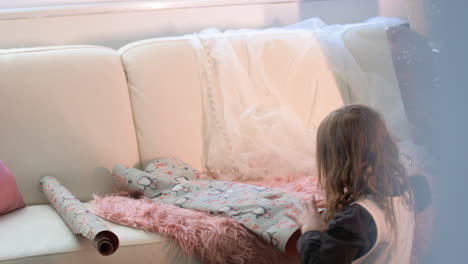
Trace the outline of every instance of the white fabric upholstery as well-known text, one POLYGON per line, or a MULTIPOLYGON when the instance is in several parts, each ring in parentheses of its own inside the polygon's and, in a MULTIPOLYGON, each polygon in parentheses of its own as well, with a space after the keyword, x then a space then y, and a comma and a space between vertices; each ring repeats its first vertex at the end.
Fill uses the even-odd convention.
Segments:
POLYGON ((123 47, 120 51, 127 76, 138 141, 138 144, 142 166, 146 166, 147 163, 155 158, 165 156, 176 156, 197 169, 201 169, 202 145, 202 115, 201 94, 197 59, 186 37, 149 40, 133 43, 123 47))
POLYGON ((101 263, 123 264, 134 263, 199 263, 196 259, 186 256, 168 240, 161 237, 159 235, 117 225, 105 221, 110 228, 120 239, 120 247, 112 256, 102 257, 92 246, 92 242, 81 236, 74 235, 53 208, 48 205, 32 205, 0 217, 0 264, 25 264, 29 263, 40 264, 66 263, 68 264, 101 263))
POLYGON ((94 192, 102 193, 111 191, 112 181, 109 171, 116 163, 124 163, 131 166, 138 164, 139 160, 135 133, 124 72, 117 52, 107 48, 87 46, 62 47, 8 50, 0 51, 0 157, 13 173, 27 204, 35 204, 47 202, 39 187, 39 180, 42 176, 49 175, 55 176, 81 200, 89 200, 94 192))
MULTIPOLYGON (((134 115, 142 166, 146 165, 149 161, 159 157, 168 156, 176 156, 189 163, 197 169, 202 169, 203 140, 202 135, 202 108, 201 87, 205 82, 200 77, 201 70, 189 36, 174 38, 164 38, 134 42, 120 49, 123 63, 126 71, 134 115)), ((293 93, 282 85, 281 94, 302 120, 309 120, 313 127, 317 127, 321 120, 331 111, 343 105, 343 100, 333 75, 326 65, 326 59, 323 53, 313 53, 307 53, 306 66, 303 71, 294 73, 294 80, 289 80, 292 86, 299 83, 293 93), (310 76, 320 76, 320 83, 310 83, 310 86, 328 87, 326 89, 310 89, 303 85, 305 79, 314 79, 310 76), (304 107, 310 104, 310 99, 316 102, 313 110, 304 107), (307 116, 312 112, 315 116, 307 116), (308 88, 302 90, 298 88, 308 88)), ((287 49, 280 39, 285 38, 301 39, 294 34, 285 34, 280 36, 276 35, 277 42, 267 47, 263 58, 268 76, 273 82, 281 84, 285 81, 282 77, 288 72, 288 63, 293 55, 291 49, 287 49)), ((230 38, 238 56, 244 66, 248 70, 249 60, 245 46, 241 40, 246 37, 241 34, 233 34, 230 38)), ((267 38, 269 34, 258 34, 258 38, 267 38)))

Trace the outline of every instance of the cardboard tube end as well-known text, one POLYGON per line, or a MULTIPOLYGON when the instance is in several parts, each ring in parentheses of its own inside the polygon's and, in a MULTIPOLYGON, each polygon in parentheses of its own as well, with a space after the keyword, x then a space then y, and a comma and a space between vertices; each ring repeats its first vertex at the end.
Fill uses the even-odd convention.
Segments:
POLYGON ((99 233, 95 237, 94 241, 94 245, 100 254, 104 256, 108 256, 112 254, 118 249, 119 245, 119 240, 117 236, 112 232, 108 231, 103 231, 99 233))

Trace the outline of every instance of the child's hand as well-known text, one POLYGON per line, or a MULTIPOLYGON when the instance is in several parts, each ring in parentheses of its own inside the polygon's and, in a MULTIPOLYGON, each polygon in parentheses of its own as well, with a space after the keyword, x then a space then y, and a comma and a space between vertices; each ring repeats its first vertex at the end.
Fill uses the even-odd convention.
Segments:
POLYGON ((321 231, 325 230, 326 226, 322 219, 322 218, 317 208, 315 196, 313 196, 312 200, 308 202, 301 201, 301 205, 304 210, 295 209, 293 213, 285 213, 285 215, 295 221, 299 226, 303 234, 308 231, 314 230, 321 231))

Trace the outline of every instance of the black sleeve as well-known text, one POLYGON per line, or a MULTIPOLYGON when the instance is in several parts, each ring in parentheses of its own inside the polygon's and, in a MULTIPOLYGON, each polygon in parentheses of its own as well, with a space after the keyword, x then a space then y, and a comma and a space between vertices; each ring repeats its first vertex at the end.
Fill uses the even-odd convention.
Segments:
POLYGON ((309 231, 303 234, 300 238, 297 245, 301 261, 301 264, 347 264, 367 253, 374 244, 377 235, 375 222, 367 210, 358 204, 353 204, 336 214, 329 224, 328 228, 325 232, 313 231, 309 231))

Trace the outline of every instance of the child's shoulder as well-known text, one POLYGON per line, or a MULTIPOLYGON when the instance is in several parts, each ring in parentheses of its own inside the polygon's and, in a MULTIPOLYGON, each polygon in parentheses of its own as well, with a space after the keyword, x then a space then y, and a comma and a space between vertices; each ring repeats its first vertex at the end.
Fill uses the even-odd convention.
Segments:
POLYGON ((370 224, 374 222, 373 218, 371 214, 367 208, 359 202, 355 202, 339 211, 333 217, 330 222, 330 226, 340 226, 345 228, 347 227, 353 229, 355 225, 366 224, 370 224))

